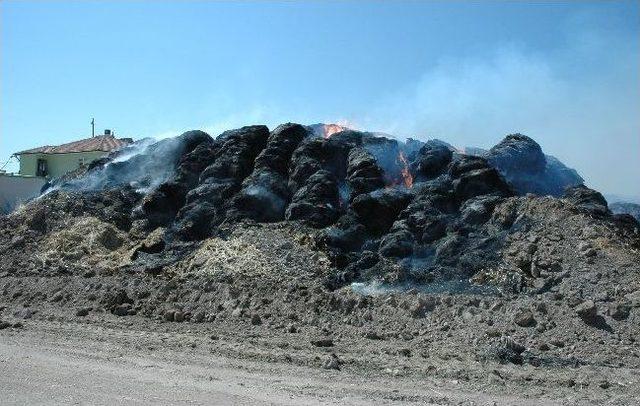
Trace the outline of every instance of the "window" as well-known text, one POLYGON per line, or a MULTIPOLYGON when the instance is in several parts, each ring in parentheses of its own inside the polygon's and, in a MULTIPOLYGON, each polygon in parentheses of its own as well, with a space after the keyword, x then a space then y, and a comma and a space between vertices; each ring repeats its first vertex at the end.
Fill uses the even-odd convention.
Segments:
POLYGON ((36 176, 44 177, 48 175, 47 161, 44 159, 38 159, 37 161, 36 176))

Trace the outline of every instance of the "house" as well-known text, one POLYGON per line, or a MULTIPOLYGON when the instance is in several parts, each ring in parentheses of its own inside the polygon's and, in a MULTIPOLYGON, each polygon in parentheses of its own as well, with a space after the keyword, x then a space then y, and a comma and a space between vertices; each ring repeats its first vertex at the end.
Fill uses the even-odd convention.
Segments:
POLYGON ((22 176, 16 174, 0 171, 0 214, 7 214, 13 211, 13 209, 23 202, 38 195, 46 182, 46 178, 40 178, 33 176, 22 176))
POLYGON ((44 185, 50 180, 61 176, 106 155, 119 148, 133 142, 132 138, 116 138, 110 130, 105 130, 104 134, 56 146, 43 146, 22 151, 12 154, 19 159, 19 173, 15 174, 0 171, 0 214, 9 213, 21 203, 39 195, 44 185))
POLYGON ((20 163, 19 174, 23 176, 33 176, 51 179, 59 177, 108 154, 108 153, 132 142, 132 138, 116 138, 108 129, 104 134, 56 146, 43 146, 18 152, 13 155, 18 157, 20 163))

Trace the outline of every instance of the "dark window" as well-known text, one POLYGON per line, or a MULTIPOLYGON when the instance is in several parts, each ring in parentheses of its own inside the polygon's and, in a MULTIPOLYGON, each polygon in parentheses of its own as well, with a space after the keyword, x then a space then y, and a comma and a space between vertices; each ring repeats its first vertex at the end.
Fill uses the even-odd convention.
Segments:
POLYGON ((38 159, 37 161, 37 165, 36 176, 44 177, 48 175, 47 161, 44 159, 38 159))

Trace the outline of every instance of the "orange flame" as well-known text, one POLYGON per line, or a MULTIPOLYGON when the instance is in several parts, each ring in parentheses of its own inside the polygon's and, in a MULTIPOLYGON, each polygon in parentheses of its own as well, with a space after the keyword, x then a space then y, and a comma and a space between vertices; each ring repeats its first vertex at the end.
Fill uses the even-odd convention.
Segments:
POLYGON ((338 124, 324 124, 323 128, 324 134, 324 138, 327 139, 331 137, 332 135, 342 131, 346 130, 347 128, 338 124))
POLYGON ((398 161, 403 167, 401 171, 402 176, 404 185, 408 188, 412 188, 413 184, 413 177, 411 174, 409 170, 409 166, 406 158, 403 152, 401 150, 398 155, 398 161))
POLYGON ((354 123, 345 119, 341 119, 336 122, 329 124, 323 124, 323 137, 326 139, 339 132, 351 129, 355 129, 358 127, 354 123))

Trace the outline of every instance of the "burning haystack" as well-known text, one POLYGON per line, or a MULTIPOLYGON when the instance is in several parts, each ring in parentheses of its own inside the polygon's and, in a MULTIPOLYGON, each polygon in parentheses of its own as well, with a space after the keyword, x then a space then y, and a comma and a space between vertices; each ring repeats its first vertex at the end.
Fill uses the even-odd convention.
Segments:
POLYGON ((333 289, 355 282, 377 280, 396 284, 409 282, 427 284, 436 280, 467 280, 477 275, 510 274, 517 278, 475 278, 484 281, 501 281, 517 292, 550 267, 533 252, 515 260, 504 255, 510 237, 534 228, 536 221, 523 213, 528 202, 516 197, 532 192, 557 194, 568 187, 563 201, 575 208, 608 223, 633 236, 639 226, 628 217, 611 215, 601 195, 581 185, 583 179, 557 162, 551 168, 539 145, 525 135, 511 135, 485 154, 467 155, 439 140, 402 142, 373 133, 351 130, 342 126, 321 124, 307 127, 289 123, 270 131, 264 126, 250 126, 222 133, 215 139, 202 131, 190 131, 178 137, 157 142, 142 140, 93 163, 83 175, 54 182, 46 194, 3 222, 29 223, 29 233, 50 233, 65 215, 94 217, 139 241, 129 261, 119 262, 132 269, 158 274, 184 257, 202 241, 248 224, 285 222, 311 228, 313 247, 329 257, 333 270, 324 283, 333 289), (561 165, 565 177, 553 175, 561 165))
MULTIPOLYGON (((155 323, 210 323, 216 331, 247 343, 247 329, 269 329, 268 352, 310 347, 336 345, 342 356, 390 365, 409 360, 425 374, 450 378, 461 366, 449 363, 453 356, 473 365, 479 361, 541 366, 594 365, 638 365, 637 354, 628 348, 637 341, 640 304, 640 225, 631 216, 612 214, 601 194, 584 186, 576 173, 545 154, 531 138, 512 134, 491 150, 466 154, 439 140, 401 142, 383 135, 334 126, 285 124, 271 131, 264 126, 251 126, 225 132, 214 139, 202 131, 191 131, 173 139, 137 142, 91 164, 85 173, 75 173, 53 182, 43 195, 0 220, 0 326, 23 325, 3 321, 11 314, 66 320, 97 320, 136 315, 155 323), (295 338, 299 343, 286 349, 279 344, 295 338)), ((473 379, 486 380, 484 371, 473 379)))

